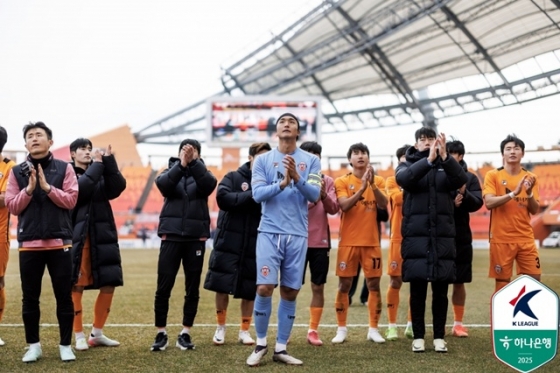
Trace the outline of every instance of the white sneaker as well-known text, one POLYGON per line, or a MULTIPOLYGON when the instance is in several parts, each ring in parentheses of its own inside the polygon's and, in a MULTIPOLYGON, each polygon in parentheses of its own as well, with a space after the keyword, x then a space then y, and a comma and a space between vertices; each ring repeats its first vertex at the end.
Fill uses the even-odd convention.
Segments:
POLYGON ((246 362, 248 366, 252 366, 251 367, 259 365, 262 359, 267 353, 268 351, 267 346, 257 346, 255 349, 248 358, 246 362), (258 351, 256 350, 259 349, 258 351))
POLYGON ((79 351, 83 351, 88 350, 89 346, 88 347, 88 343, 85 337, 81 337, 76 339, 75 350, 79 351))
POLYGON ((213 341, 214 345, 223 345, 225 342, 225 338, 226 330, 225 326, 218 326, 213 337, 213 341))
POLYGON ((334 344, 339 344, 343 343, 346 339, 347 335, 347 331, 345 330, 337 330, 337 332, 334 338, 333 338, 331 342, 334 344))
POLYGON ((376 343, 385 343, 385 340, 381 335, 378 330, 369 330, 367 336, 367 340, 372 341, 376 343))
POLYGON ((22 359, 23 362, 28 363, 35 362, 42 357, 42 350, 40 345, 32 345, 27 348, 27 352, 24 355, 22 359))
POLYGON ((76 356, 74 354, 70 345, 67 346, 59 345, 59 349, 61 360, 65 362, 74 361, 76 360, 76 356))
POLYGON ((444 353, 448 352, 447 347, 447 343, 443 340, 445 339, 434 339, 433 343, 435 351, 437 352, 444 353))
POLYGON ((120 345, 120 342, 111 339, 103 335, 96 337, 92 335, 89 336, 88 341, 89 346, 94 347, 99 346, 116 347, 120 345))
POLYGON ((424 339, 414 339, 412 345, 412 351, 417 353, 424 352, 425 350, 425 343, 424 339))
POLYGON ((250 331, 246 331, 240 330, 239 333, 238 337, 238 341, 244 345, 254 345, 255 343, 255 341, 251 336, 249 332, 250 331))
POLYGON ((0 346, 4 346, 5 344, 5 343, 0 337, 0 346))
POLYGON ((290 355, 284 350, 285 351, 275 352, 273 355, 273 361, 277 362, 281 362, 288 365, 303 365, 302 361, 290 355))

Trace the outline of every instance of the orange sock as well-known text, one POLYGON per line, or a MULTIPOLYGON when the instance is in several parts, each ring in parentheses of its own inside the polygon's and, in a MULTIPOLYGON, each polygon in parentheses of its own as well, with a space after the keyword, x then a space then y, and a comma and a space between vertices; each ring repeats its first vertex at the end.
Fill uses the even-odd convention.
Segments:
POLYGON ((73 290, 72 294, 72 298, 74 310, 74 314, 73 329, 75 333, 82 332, 83 332, 83 322, 82 301, 82 297, 83 293, 79 292, 74 292, 73 290))
POLYGON ((411 318, 410 300, 410 295, 408 298, 408 307, 407 318, 407 322, 411 322, 412 319, 411 318))
POLYGON ((335 302, 335 306, 337 323, 339 327, 345 327, 347 322, 347 316, 349 304, 349 299, 347 293, 342 293, 339 291, 337 291, 335 302))
POLYGON ((368 300, 369 322, 369 326, 373 328, 377 328, 381 312, 382 303, 380 293, 379 291, 369 291, 368 300))
MULTIPOLYGON (((250 316, 248 317, 242 317, 241 320, 240 330, 243 331, 248 331, 250 327, 252 319, 252 317, 250 316)), ((224 319, 224 323, 225 325, 225 321, 224 319)))
POLYGON ((323 308, 321 307, 310 307, 309 312, 310 310, 310 318, 309 329, 312 330, 318 330, 318 327, 322 316, 323 308))
POLYGON ((6 301, 6 297, 5 288, 1 288, 3 289, 0 289, 0 321, 2 321, 2 319, 4 311, 6 301))
POLYGON ((397 320, 397 314, 400 301, 399 292, 400 294, 400 289, 396 289, 390 286, 389 286, 387 291, 386 298, 387 306, 388 320, 390 324, 396 324, 397 320))
POLYGON ((225 325, 226 323, 227 314, 227 310, 216 310, 216 320, 218 325, 225 325))
POLYGON ((465 306, 453 305, 454 319, 454 321, 458 322, 462 322, 463 320, 465 306))
POLYGON ((94 314, 93 327, 99 329, 103 329, 104 326, 110 312, 110 308, 112 303, 113 293, 102 293, 100 292, 97 297, 94 307, 94 314))

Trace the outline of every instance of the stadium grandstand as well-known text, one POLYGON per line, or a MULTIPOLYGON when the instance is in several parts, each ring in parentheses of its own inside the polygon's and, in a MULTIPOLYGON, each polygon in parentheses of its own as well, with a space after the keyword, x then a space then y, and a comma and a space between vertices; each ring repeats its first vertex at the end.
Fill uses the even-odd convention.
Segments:
MULTIPOLYGON (((156 230, 162 198, 153 181, 160 170, 142 162, 136 146, 177 144, 188 136, 222 149, 221 162, 207 162, 218 180, 241 163, 240 149, 247 145, 239 137, 231 136, 231 141, 221 145, 212 141, 212 120, 209 109, 211 100, 254 98, 266 99, 319 98, 321 111, 316 118, 316 130, 323 138, 357 130, 382 131, 388 127, 414 124, 437 128, 439 119, 528 102, 560 93, 560 1, 470 0, 323 0, 282 31, 271 35, 258 46, 224 65, 221 80, 223 90, 210 97, 205 97, 149 125, 134 131, 125 125, 91 138, 95 145, 112 143, 127 183, 127 190, 112 203, 122 237, 134 237, 140 229, 156 230)), ((560 230, 560 162, 526 164, 539 176, 542 213, 533 218, 536 237, 540 242, 553 230, 560 230)), ((484 208, 471 217, 474 238, 483 239, 488 237, 489 212, 484 208)), ((348 172, 344 153, 327 157, 325 173, 336 177, 348 172)), ((483 182, 484 174, 497 165, 488 164, 473 170, 483 182)), ((69 159, 68 147, 64 146, 54 151, 60 159, 69 159)), ((331 233, 336 239, 339 218, 331 217, 331 233)), ((395 172, 392 166, 376 170, 385 178, 395 172)), ((560 152, 560 147, 554 144, 551 148, 527 149, 533 151, 560 152)), ((210 198, 210 207, 215 220, 218 209, 214 198, 210 198)), ((264 127, 254 124, 258 131, 265 131, 264 127)), ((244 126, 233 131, 248 132, 244 126)))

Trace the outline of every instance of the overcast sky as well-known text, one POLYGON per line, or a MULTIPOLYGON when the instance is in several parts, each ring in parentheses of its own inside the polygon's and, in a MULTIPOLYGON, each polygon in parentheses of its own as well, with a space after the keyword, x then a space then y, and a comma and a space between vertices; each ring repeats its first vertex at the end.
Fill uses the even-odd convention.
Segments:
MULTIPOLYGON (((9 130, 9 142, 5 149, 23 149, 22 126, 30 121, 43 121, 54 130, 55 147, 68 144, 77 137, 94 135, 123 124, 128 124, 135 130, 142 128, 199 100, 221 91, 220 79, 221 67, 242 57, 270 36, 270 30, 280 31, 291 24, 318 0, 222 0, 178 1, 114 0, 80 1, 76 0, 18 1, 0 0, 0 124, 9 130)), ((440 131, 461 139, 469 151, 499 151, 499 141, 513 131, 526 141, 528 149, 541 145, 549 147, 560 139, 557 120, 560 96, 513 107, 448 119, 440 121, 440 131)), ((392 154, 398 146, 414 141, 413 134, 417 125, 398 128, 323 137, 324 154, 344 155, 349 145, 359 141, 366 142, 373 154, 392 154)), ((560 154, 556 152, 537 156, 542 158, 559 160, 560 154)), ((483 156, 495 162, 500 156, 483 156)), ((478 155, 470 158, 479 163, 478 155)))

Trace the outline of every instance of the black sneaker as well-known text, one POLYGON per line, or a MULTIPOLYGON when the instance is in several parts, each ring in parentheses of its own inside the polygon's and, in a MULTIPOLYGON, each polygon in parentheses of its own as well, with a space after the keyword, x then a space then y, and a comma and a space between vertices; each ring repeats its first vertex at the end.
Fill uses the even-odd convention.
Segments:
POLYGON ((176 347, 180 348, 182 350, 191 350, 195 349, 195 345, 191 342, 191 338, 190 334, 186 333, 183 333, 178 336, 178 339, 176 343, 176 347))
POLYGON ((156 336, 155 341, 152 345, 151 347, 151 351, 164 351, 168 345, 168 338, 167 334, 163 332, 159 332, 156 336))

